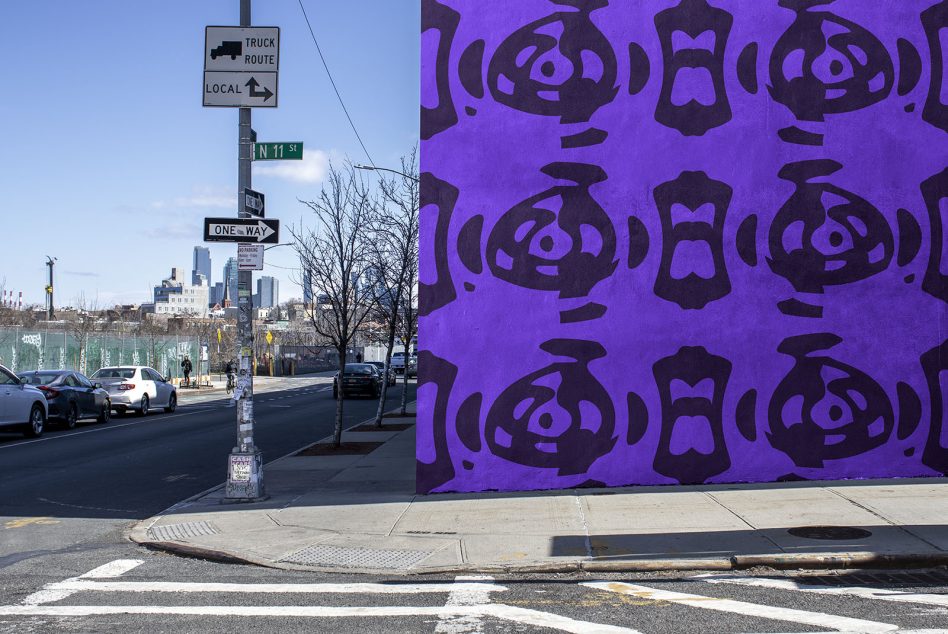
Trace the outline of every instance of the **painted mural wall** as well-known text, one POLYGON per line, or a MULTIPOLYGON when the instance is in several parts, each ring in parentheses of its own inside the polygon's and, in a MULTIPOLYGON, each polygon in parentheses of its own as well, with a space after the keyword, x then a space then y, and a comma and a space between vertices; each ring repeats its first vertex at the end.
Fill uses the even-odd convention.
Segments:
POLYGON ((422 205, 417 485, 420 492, 944 475, 948 470, 948 437, 943 410, 947 384, 948 164, 948 0, 422 0, 422 205))

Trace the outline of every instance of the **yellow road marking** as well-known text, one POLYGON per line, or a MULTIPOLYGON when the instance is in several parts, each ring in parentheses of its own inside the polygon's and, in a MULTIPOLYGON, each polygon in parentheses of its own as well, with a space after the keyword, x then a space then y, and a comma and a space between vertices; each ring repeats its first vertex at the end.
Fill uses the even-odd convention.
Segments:
POLYGON ((4 529, 12 529, 21 528, 32 525, 51 525, 60 523, 60 521, 47 517, 32 517, 28 518, 23 518, 15 520, 11 520, 4 523, 4 529))

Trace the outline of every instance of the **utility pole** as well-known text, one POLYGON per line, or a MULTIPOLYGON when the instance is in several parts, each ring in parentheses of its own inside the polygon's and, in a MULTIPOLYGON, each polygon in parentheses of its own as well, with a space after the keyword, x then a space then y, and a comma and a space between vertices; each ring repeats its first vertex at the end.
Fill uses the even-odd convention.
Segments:
POLYGON ((47 260, 46 265, 48 269, 48 282, 46 287, 47 303, 47 321, 52 321, 54 318, 54 298, 53 294, 54 286, 54 265, 57 258, 53 257, 47 256, 47 260))
MULTIPOLYGON (((237 426, 237 443, 229 457, 228 478, 225 493, 225 501, 236 502, 247 502, 258 501, 266 497, 264 485, 262 454, 255 444, 254 436, 253 385, 252 354, 254 350, 252 312, 252 270, 239 270, 237 287, 238 327, 237 345, 238 373, 236 392, 237 426)), ((239 110, 238 199, 238 218, 248 218, 252 215, 245 212, 243 191, 252 187, 251 165, 253 154, 253 146, 251 124, 251 108, 242 106, 239 110)), ((249 28, 252 24, 251 13, 251 0, 240 0, 240 26, 249 28)))

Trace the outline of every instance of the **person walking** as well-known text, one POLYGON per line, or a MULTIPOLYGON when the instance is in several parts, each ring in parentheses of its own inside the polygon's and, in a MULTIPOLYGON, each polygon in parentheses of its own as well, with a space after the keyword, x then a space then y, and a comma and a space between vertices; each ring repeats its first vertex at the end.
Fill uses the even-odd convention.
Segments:
POLYGON ((184 377, 184 386, 190 386, 190 374, 192 370, 192 364, 187 354, 181 363, 182 370, 184 377))

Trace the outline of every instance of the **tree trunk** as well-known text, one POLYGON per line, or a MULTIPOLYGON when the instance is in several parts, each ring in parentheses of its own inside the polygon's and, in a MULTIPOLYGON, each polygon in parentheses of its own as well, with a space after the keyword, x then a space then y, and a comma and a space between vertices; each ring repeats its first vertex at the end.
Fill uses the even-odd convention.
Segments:
POLYGON ((408 384, 410 359, 409 353, 410 343, 410 337, 405 341, 404 350, 404 357, 405 361, 403 377, 403 389, 401 397, 400 414, 406 416, 408 384))
POLYGON ((390 369, 391 358, 394 347, 395 335, 395 324, 390 328, 384 367, 384 377, 375 423, 375 427, 381 427, 383 418, 388 386, 387 381, 388 373, 390 369))
POLYGON ((343 421, 344 401, 345 397, 344 388, 344 367, 346 363, 346 347, 344 346, 337 350, 339 357, 337 381, 337 394, 336 413, 333 440, 333 444, 335 448, 339 448, 341 444, 343 421))

